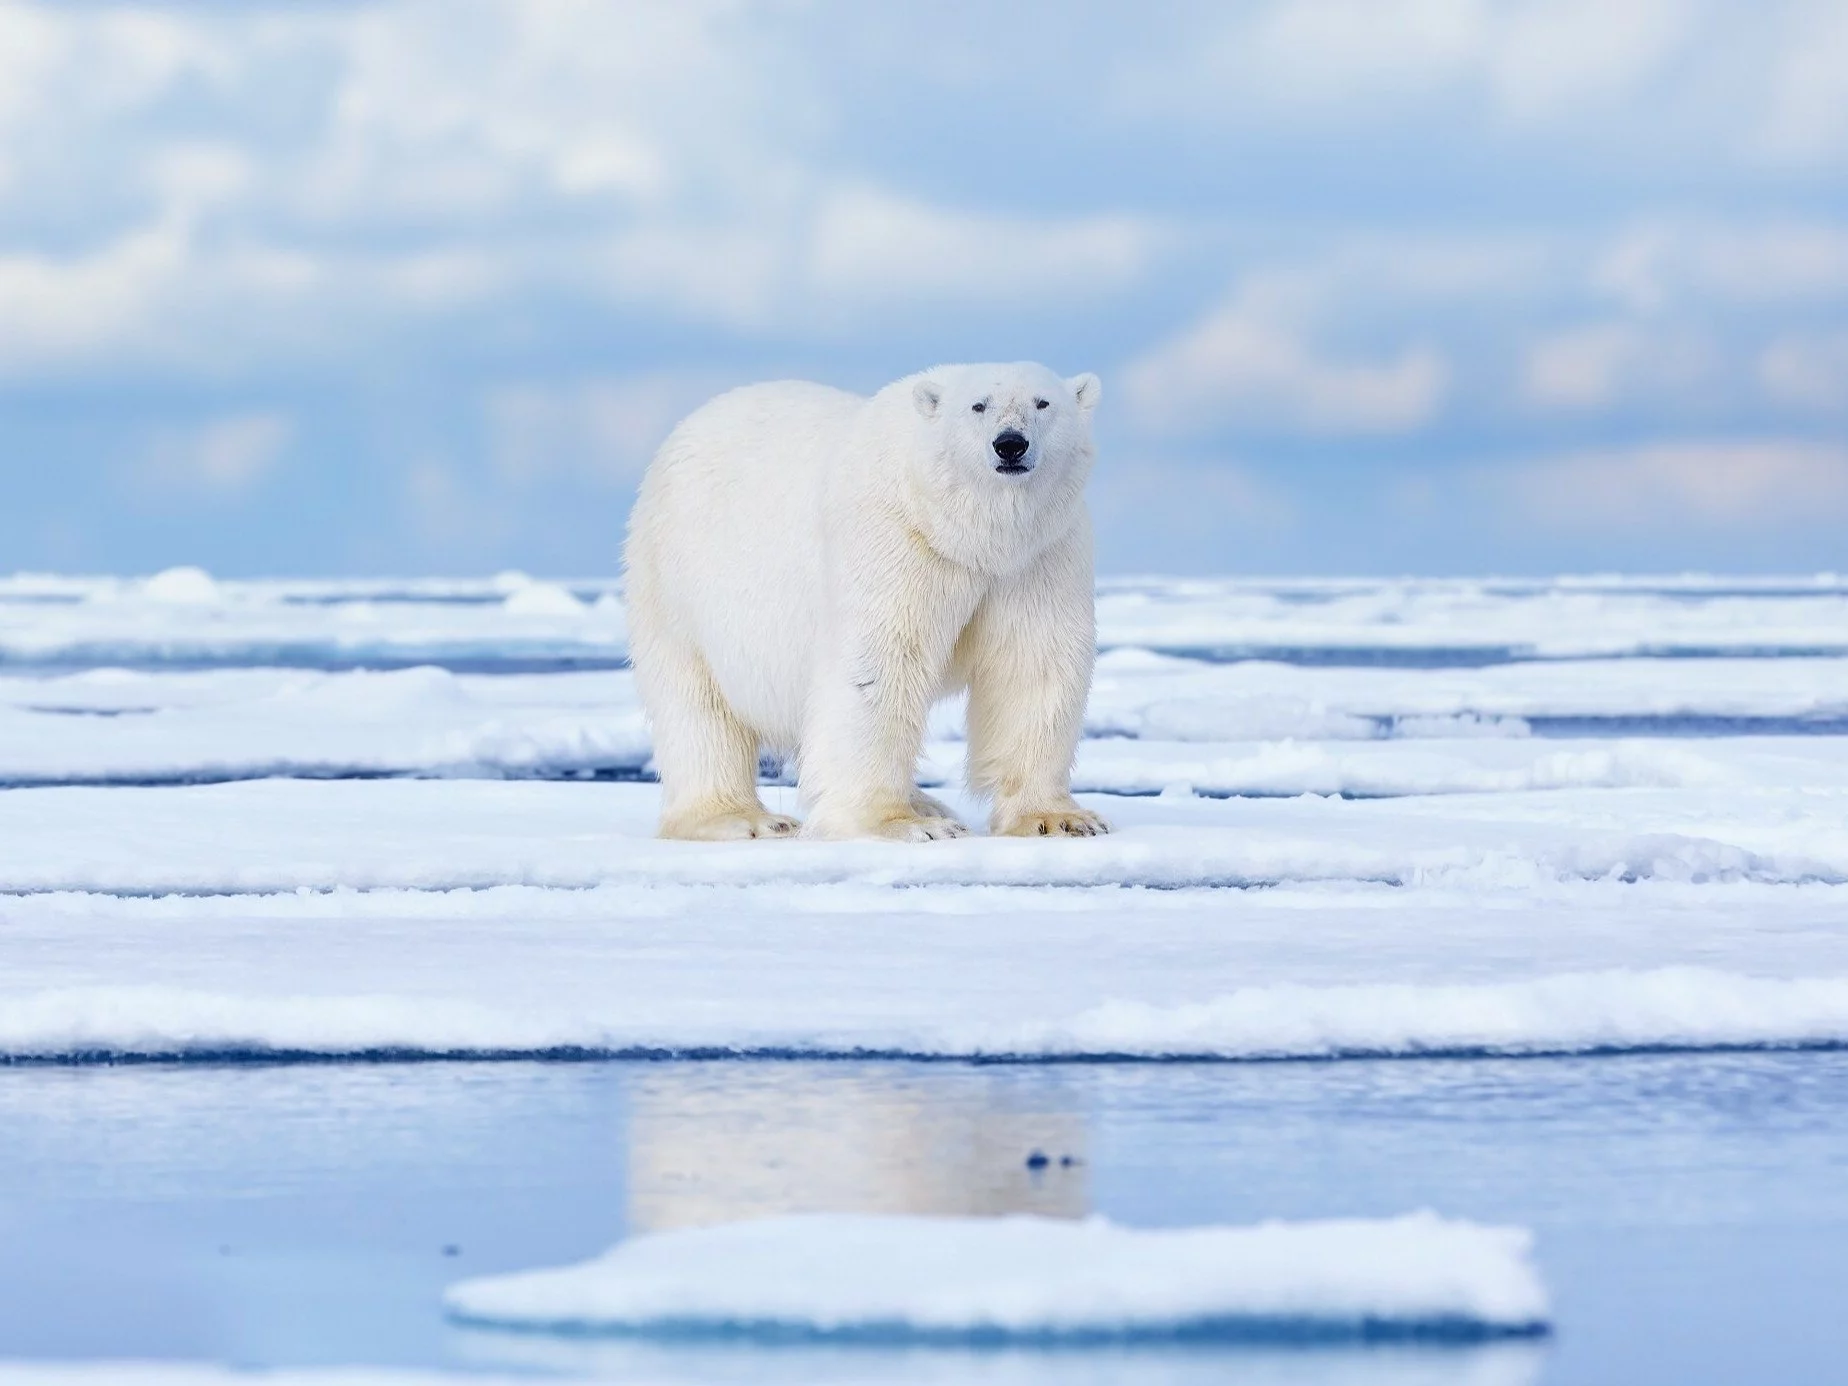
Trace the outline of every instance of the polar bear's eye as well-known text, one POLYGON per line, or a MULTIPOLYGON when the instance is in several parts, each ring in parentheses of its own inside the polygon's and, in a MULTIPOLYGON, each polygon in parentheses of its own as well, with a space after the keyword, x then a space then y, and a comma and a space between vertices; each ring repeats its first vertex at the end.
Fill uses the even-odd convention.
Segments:
POLYGON ((1049 407, 1049 401, 1045 399, 1036 399, 1035 404, 1037 409, 1043 410, 1049 407))
POLYGON ((977 402, 971 406, 974 413, 984 413, 987 406, 984 400, 983 402, 977 402))

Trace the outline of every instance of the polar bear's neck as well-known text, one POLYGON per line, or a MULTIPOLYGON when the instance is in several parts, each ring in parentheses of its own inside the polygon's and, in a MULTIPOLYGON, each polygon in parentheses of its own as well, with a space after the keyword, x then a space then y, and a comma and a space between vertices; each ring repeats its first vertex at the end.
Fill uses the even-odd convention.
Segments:
POLYGON ((929 465, 928 459, 905 468, 897 500, 907 527, 942 557, 984 575, 1005 576, 1017 573, 1066 536, 1083 515, 1083 485, 1088 466, 1074 466, 1059 477, 1043 477, 1044 485, 1004 484, 975 488, 946 468, 929 465))

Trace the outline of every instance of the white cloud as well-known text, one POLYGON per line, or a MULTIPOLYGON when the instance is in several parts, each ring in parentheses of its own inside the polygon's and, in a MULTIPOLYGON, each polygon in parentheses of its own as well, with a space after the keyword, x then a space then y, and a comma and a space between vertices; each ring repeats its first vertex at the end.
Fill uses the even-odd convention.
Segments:
POLYGON ((1591 451, 1531 462, 1489 480, 1514 502, 1522 518, 1571 531, 1666 528, 1691 524, 1718 530, 1764 529, 1783 524, 1848 520, 1848 447, 1798 440, 1766 440, 1670 442, 1623 449, 1591 451))
POLYGON ((736 0, 614 6, 577 0, 528 5, 512 0, 390 0, 340 7, 71 8, 0 0, 0 170, 16 227, 44 208, 50 232, 0 231, 0 368, 16 373, 123 358, 222 367, 264 353, 332 348, 387 321, 423 318, 499 296, 556 290, 704 316, 757 321, 804 264, 797 228, 820 187, 799 156, 811 85, 795 75, 736 0), (181 120, 167 114, 178 103, 199 107, 181 120))
POLYGON ((1816 163, 1848 152, 1848 7, 1835 0, 1806 0, 1784 11, 1781 43, 1772 69, 1771 98, 1760 132, 1761 147, 1772 160, 1788 163, 1816 163))
POLYGON ((1709 344, 1688 330, 1649 331, 1629 321, 1598 323, 1543 336, 1527 350, 1521 387, 1528 402, 1550 410, 1589 412, 1651 396, 1688 399, 1709 383, 1719 368, 1709 344))
POLYGON ((1481 96, 1502 120, 1520 124, 1585 118, 1591 111, 1626 98, 1658 74, 1694 36, 1699 7, 1686 0, 1441 0, 1276 0, 1209 11, 1218 20, 1184 47, 1179 63, 1130 71, 1123 88, 1138 106, 1209 105, 1225 113, 1243 107, 1272 112, 1350 110, 1363 105, 1384 117, 1458 93, 1481 96))
POLYGON ((658 373, 633 377, 585 380, 563 384, 521 384, 499 387, 487 400, 491 459, 497 471, 509 481, 525 485, 559 476, 576 476, 609 485, 626 485, 638 479, 655 451, 678 420, 717 390, 712 378, 688 374, 658 373))
POLYGON ((1374 126, 1463 118, 1493 134, 1511 134, 1527 142, 1569 139, 1574 160, 1691 164, 1708 171, 1721 167, 1822 168, 1848 157, 1848 7, 1836 0, 1327 0, 1253 0, 1239 5, 1199 4, 1164 46, 1127 59, 1108 75, 1114 109, 1129 117, 1170 118, 1175 112, 1276 136, 1318 125, 1358 121, 1374 126))
POLYGON ((1778 402, 1803 408, 1824 411, 1848 411, 1848 332, 1813 334, 1792 334, 1770 344, 1759 358, 1759 378, 1765 391, 1778 402))
MULTIPOLYGON (((856 100, 889 121, 882 93, 839 80, 830 63, 907 60, 908 17, 877 19, 889 48, 825 44, 859 22, 843 0, 767 8, 730 0, 612 5, 596 0, 373 0, 337 6, 0 3, 0 373, 15 378, 129 363, 218 374, 349 358, 355 346, 510 306, 535 318, 567 302, 587 314, 642 314, 767 340, 839 340, 1023 295, 1098 312, 1112 294, 1130 317, 1277 230, 1288 211, 1215 221, 1227 190, 1154 191, 1098 158, 1103 116, 1056 149, 1001 142, 953 151, 968 173, 952 192, 922 196, 905 181, 943 188, 950 154, 930 144, 878 164, 855 141, 856 100)), ((1126 337, 1141 415, 1160 430, 1247 419, 1347 432, 1406 430, 1433 419, 1474 364, 1458 324, 1577 295, 1587 317, 1624 321, 1498 367, 1541 403, 1589 407, 1693 378, 1662 370, 1652 316, 1716 305, 1769 314, 1848 291, 1848 229, 1819 218, 1727 226, 1638 222, 1595 251, 1568 208, 1507 232, 1305 253, 1283 276, 1258 263, 1228 300, 1166 344, 1126 337)), ((970 102, 992 81, 1064 82, 1091 93, 1159 54, 1151 98, 1236 104, 1288 168, 1329 121, 1361 131, 1431 99, 1454 121, 1458 92, 1573 153, 1637 129, 1664 81, 1738 31, 1742 64, 1828 52, 1840 7, 1768 0, 1757 28, 1689 0, 1261 0, 1242 6, 1186 5, 1064 30, 1052 66, 1025 61, 988 29, 938 25, 929 38, 931 78, 899 77, 970 102)), ((1146 136, 1156 165, 1169 138, 1212 152, 1213 131, 1170 107, 1146 136)), ((1835 110, 1824 73, 1791 86, 1808 126, 1835 110)), ((994 21, 1008 37, 1063 12, 1049 2, 994 21)), ((1790 370, 1764 369, 1765 390, 1788 403, 1790 370)), ((1504 352, 1530 339, 1532 319, 1509 317, 1504 352)), ((1069 90, 1027 91, 1048 107, 1077 109, 1069 90)), ((1725 105, 1734 89, 1717 79, 1700 99, 1725 105)))
POLYGON ((1160 239, 1143 218, 1093 214, 1044 217, 947 207, 828 169, 816 146, 834 113, 825 54, 803 39, 826 15, 763 10, 735 0, 612 5, 595 0, 385 0, 333 7, 73 7, 0 0, 0 176, 28 225, 37 207, 65 230, 27 234, 0 227, 0 369, 14 374, 121 360, 226 368, 253 358, 337 350, 342 340, 492 302, 554 294, 742 329, 823 330, 872 319, 901 298, 919 306, 1011 288, 1061 295, 1120 288, 1143 272, 1160 239))
POLYGON ((812 279, 824 291, 873 299, 956 296, 1006 303, 1013 294, 1056 292, 1082 295, 1100 288, 1118 288, 1139 275, 1160 238, 1154 227, 1130 216, 1037 219, 948 210, 862 186, 833 192, 818 207, 810 248, 812 279))
POLYGON ((1430 421, 1442 404, 1450 373, 1444 358, 1428 345, 1406 345, 1375 359, 1340 358, 1316 347, 1310 333, 1329 286, 1299 275, 1249 279, 1225 304, 1192 327, 1134 360, 1126 369, 1129 403, 1138 421, 1156 433, 1202 432, 1229 425, 1290 426, 1313 432, 1403 432, 1430 421))
POLYGON ((0 337, 0 367, 22 368, 80 357, 142 338, 151 326, 152 311, 163 289, 174 282, 187 260, 187 238, 183 228, 168 222, 134 230, 93 253, 59 257, 38 253, 0 253, 0 321, 7 325, 0 337))
POLYGON ((166 432, 155 439, 139 471, 145 479, 161 486, 183 485, 221 492, 242 491, 273 469, 294 434, 289 418, 274 412, 252 412, 227 416, 188 430, 166 432))
POLYGON ((1714 300, 1750 304, 1848 295, 1848 226, 1823 222, 1770 221, 1730 225, 1655 223, 1625 228, 1599 253, 1591 275, 1593 286, 1637 313, 1655 312, 1677 301, 1714 300))

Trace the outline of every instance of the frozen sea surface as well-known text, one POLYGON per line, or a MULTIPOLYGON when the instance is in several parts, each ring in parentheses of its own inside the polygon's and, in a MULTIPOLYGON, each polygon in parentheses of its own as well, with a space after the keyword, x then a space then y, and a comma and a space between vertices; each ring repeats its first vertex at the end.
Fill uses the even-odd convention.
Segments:
MULTIPOLYGON (((24 576, 0 581, 0 1383, 48 1380, 210 1382, 223 1366, 604 1374, 631 1380, 1550 1382, 1836 1381, 1844 1345, 1826 1289, 1848 1276, 1848 584, 1837 578, 1404 582, 1110 581, 1099 586, 1100 660, 1075 781, 1120 831, 1097 841, 685 844, 652 839, 656 794, 617 588, 608 581, 230 583, 179 569, 140 581, 24 576), (445 1327, 440 1296, 456 1280, 583 1261, 634 1233, 780 1213, 1103 1215, 1129 1229, 1398 1216, 1417 1211, 1532 1230, 1559 1332, 1551 1344, 1465 1350, 908 1352, 595 1343, 445 1327)), ((935 715, 920 777, 959 804, 960 708, 935 715)), ((768 800, 796 807, 784 775, 765 765, 768 800)))

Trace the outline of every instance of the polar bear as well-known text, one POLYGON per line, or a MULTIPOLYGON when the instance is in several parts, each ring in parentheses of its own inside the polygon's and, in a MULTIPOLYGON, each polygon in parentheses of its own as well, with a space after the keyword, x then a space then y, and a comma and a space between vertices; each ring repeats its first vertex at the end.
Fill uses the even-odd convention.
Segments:
POLYGON ((1102 389, 1095 374, 1064 379, 1037 363, 941 366, 890 384, 869 398, 812 383, 780 382, 739 388, 710 401, 677 426, 650 464, 632 514, 625 554, 632 661, 653 734, 663 793, 661 836, 703 839, 788 836, 919 841, 962 836, 967 830, 942 803, 917 790, 914 773, 929 710, 936 700, 968 690, 968 784, 993 801, 990 830, 998 834, 1091 836, 1109 827, 1073 800, 1068 782, 1093 669, 1095 638, 1091 526, 1082 491, 1094 460, 1090 421, 1102 389), (793 757, 806 824, 769 811, 756 792, 759 749, 793 757))

